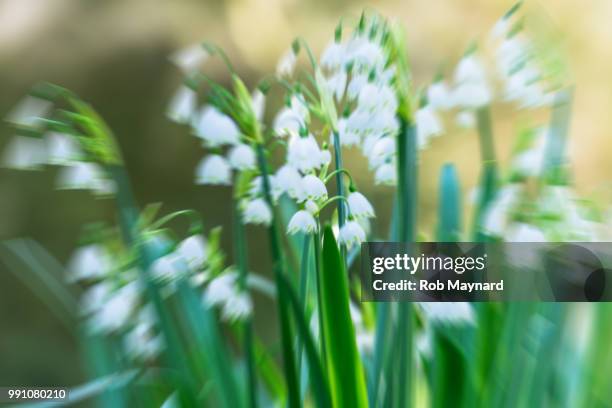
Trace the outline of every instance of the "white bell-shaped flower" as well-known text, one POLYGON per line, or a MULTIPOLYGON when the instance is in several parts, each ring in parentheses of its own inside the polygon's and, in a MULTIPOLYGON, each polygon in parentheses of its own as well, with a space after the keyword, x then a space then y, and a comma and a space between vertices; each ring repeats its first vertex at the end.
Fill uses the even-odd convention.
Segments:
POLYGON ((199 184, 224 185, 231 185, 231 168, 228 162, 221 155, 210 155, 201 160, 196 169, 196 183, 199 184))
POLYGON ((258 198, 247 202, 244 211, 244 222, 248 224, 261 224, 267 226, 271 224, 272 220, 272 211, 266 202, 266 201, 260 198, 258 198))
POLYGON ((328 193, 325 185, 322 180, 315 176, 310 174, 303 177, 301 181, 301 190, 302 196, 300 197, 300 201, 311 200, 324 200, 328 198, 328 193))
POLYGON ((338 242, 343 245, 350 248, 354 245, 357 245, 366 240, 366 234, 361 225, 357 221, 351 220, 345 223, 340 229, 338 235, 338 242))
POLYGON ((223 307, 221 316, 225 321, 232 322, 245 319, 251 315, 253 310, 253 304, 251 298, 247 292, 235 292, 230 300, 226 301, 223 307))
POLYGON ((392 185, 390 186, 396 185, 397 181, 397 171, 395 167, 392 163, 385 163, 376 169, 375 176, 375 183, 383 185, 392 185))
POLYGON ((208 254, 206 239, 200 234, 189 236, 189 237, 180 242, 176 249, 178 253, 187 263, 191 268, 198 269, 203 265, 207 258, 208 254))
POLYGON ((100 194, 113 194, 116 190, 116 186, 114 182, 105 178, 104 170, 99 165, 86 162, 77 162, 68 167, 64 167, 58 174, 57 185, 59 189, 88 189, 100 194))
POLYGON ((301 195, 301 180, 302 178, 298 171, 292 166, 288 164, 285 164, 276 171, 275 175, 276 185, 280 191, 285 192, 291 197, 295 199, 301 195))
POLYGON ((195 128, 197 136, 203 139, 209 146, 214 147, 224 145, 231 145, 239 143, 240 133, 239 129, 231 118, 221 112, 216 108, 212 106, 207 106, 202 109, 201 113, 195 122, 195 128))
POLYGON ((198 69, 208 58, 209 54, 201 44, 193 44, 174 53, 170 58, 171 61, 185 72, 189 74, 198 69))
POLYGON ((97 333, 108 333, 113 332, 125 326, 137 306, 140 295, 140 288, 137 282, 135 281, 127 284, 120 288, 109 297, 106 302, 90 319, 90 326, 93 331, 97 333))
POLYGON ((332 71, 336 71, 344 67, 346 54, 345 46, 341 42, 332 41, 327 45, 322 54, 320 59, 321 63, 321 66, 332 71))
POLYGON ((84 279, 95 279, 105 276, 112 268, 112 262, 110 256, 102 246, 95 244, 85 246, 81 247, 76 250, 71 257, 68 263, 67 269, 69 273, 68 277, 69 281, 76 281, 84 279))
POLYGON ((48 149, 48 163, 56 165, 68 165, 83 159, 83 154, 77 143, 72 136, 65 134, 53 132, 45 136, 47 141, 48 149))
POLYGON ((289 142, 287 153, 287 162, 289 163, 297 169, 305 173, 320 168, 323 164, 323 156, 319 147, 316 141, 312 135, 304 137, 296 136, 292 136, 289 142))
POLYGON ((167 114, 170 119, 178 123, 188 124, 192 122, 197 104, 197 95, 192 89, 186 86, 181 86, 176 92, 170 103, 167 114))
POLYGON ((452 94, 445 82, 441 80, 434 83, 430 85, 427 91, 427 95, 428 103, 433 109, 442 110, 447 110, 453 108, 453 101, 452 94))
POLYGON ((314 233, 317 229, 317 223, 314 217, 311 212, 304 210, 299 210, 293 215, 288 224, 287 231, 289 234, 304 233, 314 233))
POLYGON ((2 156, 0 163, 3 167, 21 170, 34 170, 40 168, 47 160, 47 150, 45 141, 43 139, 26 136, 15 136, 9 143, 2 156))
POLYGON ((351 215, 355 218, 371 218, 375 216, 373 208, 371 204, 364 195, 356 191, 349 194, 347 198, 349 208, 351 215))
POLYGON ((183 268, 181 268, 180 263, 184 262, 178 253, 174 252, 156 259, 151 266, 150 271, 153 278, 162 282, 169 282, 177 279, 185 272, 183 268))
POLYGON ((243 144, 238 144, 231 149, 229 153, 228 160, 231 166, 236 169, 241 171, 254 169, 256 166, 256 156, 254 151, 249 145, 243 144))
POLYGON ((297 56, 292 48, 291 48, 283 54, 278 63, 276 69, 276 74, 281 77, 288 77, 292 76, 297 60, 297 56))
POLYGON ((417 137, 418 144, 421 148, 427 145, 431 137, 439 136, 443 131, 441 122, 436 113, 429 104, 418 110, 416 113, 417 137))

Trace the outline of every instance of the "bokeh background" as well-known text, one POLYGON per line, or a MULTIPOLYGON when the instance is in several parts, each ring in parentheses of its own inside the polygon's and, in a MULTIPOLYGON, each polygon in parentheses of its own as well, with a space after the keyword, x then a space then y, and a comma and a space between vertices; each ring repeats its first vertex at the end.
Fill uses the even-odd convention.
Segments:
MULTIPOLYGON (((170 122, 165 116, 166 105, 180 82, 180 74, 167 58, 176 49, 206 39, 224 48, 247 83, 253 85, 265 74, 274 70, 277 60, 296 36, 304 37, 318 54, 329 40, 340 16, 355 16, 368 7, 401 21, 406 29, 415 84, 425 86, 441 66, 452 66, 471 42, 483 37, 495 22, 512 4, 501 0, 356 1, 240 0, 0 0, 0 117, 4 117, 36 81, 52 81, 73 90, 100 112, 117 135, 140 204, 164 202, 163 212, 192 208, 201 212, 208 227, 216 225, 230 228, 229 188, 193 186, 194 168, 204 151, 186 129, 170 122)), ((612 197, 612 114, 612 24, 612 2, 605 0, 544 0, 526 3, 527 9, 539 16, 556 31, 566 53, 575 90, 569 151, 578 193, 607 205, 612 197)), ((71 385, 85 380, 77 342, 31 291, 23 284, 0 258, 0 385, 71 385)), ((0 169, 0 240, 31 236, 64 263, 78 242, 83 226, 96 221, 114 222, 115 210, 112 200, 95 199, 89 192, 62 192, 54 190, 55 169, 39 172, 20 172, 0 169)), ((454 131, 436 140, 421 158, 420 230, 427 235, 434 227, 437 180, 441 165, 449 160, 457 164, 468 210, 469 194, 477 180, 479 152, 475 133, 468 131, 454 131)), ((371 198, 378 211, 376 234, 385 237, 390 213, 392 190, 374 186, 358 150, 345 159, 360 187, 371 198)), ((547 112, 526 117, 502 107, 493 110, 497 152, 503 161, 508 158, 516 130, 526 121, 546 123, 547 112)), ((249 232, 253 270, 268 275, 268 261, 256 254, 267 253, 264 240, 256 239, 263 232, 253 227, 249 232)), ((0 152, 11 135, 8 125, 0 124, 0 152)), ((211 65, 212 75, 223 82, 228 79, 221 67, 211 65)), ((224 245, 231 258, 232 246, 226 233, 224 245)))

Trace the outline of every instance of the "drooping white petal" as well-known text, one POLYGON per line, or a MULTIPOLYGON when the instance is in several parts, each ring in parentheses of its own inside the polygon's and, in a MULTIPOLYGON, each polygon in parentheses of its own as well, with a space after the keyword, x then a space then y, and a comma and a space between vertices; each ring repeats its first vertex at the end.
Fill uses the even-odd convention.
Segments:
POLYGON ((106 302, 90 319, 90 326, 93 331, 97 333, 109 333, 117 330, 125 326, 129 318, 133 313, 138 301, 140 293, 139 284, 135 281, 127 284, 119 289, 110 296, 106 302))
POLYGON ((238 144, 231 149, 229 153, 228 160, 232 167, 238 170, 248 170, 256 168, 256 156, 254 151, 249 145, 243 144, 238 144))
POLYGON ((459 84, 453 93, 453 103, 458 106, 469 109, 477 109, 490 103, 492 99, 491 91, 485 82, 465 82, 465 83, 459 84))
POLYGON ((463 128, 467 129, 471 129, 475 127, 476 123, 476 118, 474 112, 470 111, 462 111, 457 114, 455 120, 457 124, 457 125, 463 128))
POLYGON ((69 273, 68 281, 76 281, 86 279, 93 279, 103 277, 111 270, 112 266, 111 258, 105 249, 102 246, 95 244, 79 247, 73 254, 68 263, 67 269, 69 273))
POLYGON ((369 162, 371 168, 377 168, 390 159, 394 155, 396 154, 396 147, 395 138, 389 137, 384 137, 377 140, 372 149, 368 154, 369 162))
POLYGON ((394 165, 390 163, 385 163, 376 169, 375 176, 375 184, 390 185, 392 186, 397 184, 397 171, 394 165))
POLYGON ((265 111, 265 106, 266 98, 264 94, 261 90, 257 89, 252 93, 251 97, 254 114, 256 119, 261 122, 263 119, 265 111))
POLYGON ((249 201, 246 205, 244 212, 244 222, 250 224, 259 224, 267 226, 271 224, 272 220, 272 212, 265 200, 259 198, 249 201))
POLYGON ((298 171, 291 165, 286 164, 279 168, 276 173, 275 176, 277 186, 280 191, 285 192, 292 198, 297 198, 301 193, 301 177, 298 171))
POLYGON ((289 141, 287 153, 287 162, 297 169, 303 172, 308 172, 320 168, 324 163, 323 159, 326 159, 322 154, 316 141, 312 135, 302 137, 293 135, 289 141))
POLYGON ((444 81, 437 81, 429 86, 427 93, 428 104, 434 109, 445 110, 451 109, 454 105, 452 95, 450 90, 444 81))
POLYGON ((225 272, 215 278, 209 283, 204 292, 204 302, 209 306, 214 306, 222 304, 231 299, 236 292, 235 287, 237 276, 235 272, 225 272))
POLYGON ((183 261, 178 253, 170 253, 155 260, 152 265, 150 271, 153 278, 161 282, 169 282, 178 279, 185 272, 180 266, 180 262, 183 261))
POLYGON ((100 194, 112 194, 116 192, 116 186, 114 182, 106 178, 104 172, 101 167, 96 164, 84 162, 77 162, 72 165, 63 168, 58 175, 57 183, 58 189, 88 189, 100 194))
POLYGON ((209 146, 213 147, 230 144, 231 145, 239 143, 240 131, 232 119, 212 106, 207 106, 202 109, 200 116, 196 120, 195 126, 197 136, 202 138, 209 146))
POLYGON ((3 167, 21 170, 32 170, 39 169, 47 160, 47 149, 45 141, 40 138, 25 136, 15 136, 9 143, 3 153, 0 163, 3 167))
POLYGON ((349 248, 355 245, 357 245, 366 240, 366 233, 358 222, 351 220, 348 221, 340 228, 338 236, 338 243, 342 244, 349 248))
POLYGON ((486 81, 486 75, 484 67, 482 64, 474 54, 471 54, 461 59, 457 66, 455 73, 455 81, 458 83, 478 83, 486 81))
POLYGON ((327 69, 335 71, 341 69, 345 63, 345 58, 346 54, 344 45, 338 42, 332 41, 327 45, 322 54, 320 59, 321 61, 321 66, 327 69))
POLYGON ((228 162, 222 156, 216 155, 209 155, 203 159, 198 165, 196 169, 196 183, 199 184, 224 185, 231 185, 231 168, 228 162))
POLYGON ((374 210, 371 204, 364 195, 356 191, 349 194, 347 198, 348 203, 350 212, 353 217, 358 218, 367 218, 374 217, 374 210))
POLYGON ((248 317, 252 314, 253 308, 252 301, 248 293, 244 292, 235 292, 231 300, 225 302, 222 311, 222 318, 227 321, 231 322, 244 319, 248 317))
POLYGON ((65 134, 54 132, 52 132, 45 136, 47 141, 48 153, 48 163, 56 165, 68 165, 83 159, 83 154, 79 146, 75 141, 72 136, 65 134))
POLYGON ((193 121, 193 116, 196 110, 197 102, 197 95, 192 89, 186 86, 181 86, 176 92, 170 103, 167 114, 170 119, 178 123, 188 124, 193 121))
POLYGON ((311 200, 323 200, 327 199, 328 195, 326 187, 322 180, 315 176, 310 174, 303 177, 301 181, 301 192, 303 193, 303 197, 300 197, 300 201, 311 200))
POLYGON ((35 126, 40 119, 46 117, 50 111, 53 105, 50 101, 36 97, 31 96, 27 96, 18 103, 6 117, 6 121, 23 126, 35 126))
POLYGON ((206 239, 200 234, 189 236, 189 237, 180 242, 177 247, 177 251, 180 255, 188 264, 192 268, 197 269, 201 267, 207 259, 208 253, 206 239))
POLYGON ((290 234, 294 234, 302 232, 305 233, 311 233, 317 231, 317 225, 316 221, 314 217, 309 211, 303 210, 299 210, 293 215, 288 224, 287 231, 290 234))
POLYGON ((297 56, 291 47, 280 59, 277 65, 276 70, 276 74, 281 77, 288 77, 292 76, 297 60, 297 56))
POLYGON ((198 69, 208 58, 209 54, 201 44, 194 44, 178 51, 171 56, 170 59, 173 63, 185 72, 189 74, 198 69))
POLYGON ((430 138, 440 135, 443 131, 442 125, 437 115, 431 107, 428 105, 421 108, 416 112, 417 138, 419 147, 423 147, 427 145, 430 138))

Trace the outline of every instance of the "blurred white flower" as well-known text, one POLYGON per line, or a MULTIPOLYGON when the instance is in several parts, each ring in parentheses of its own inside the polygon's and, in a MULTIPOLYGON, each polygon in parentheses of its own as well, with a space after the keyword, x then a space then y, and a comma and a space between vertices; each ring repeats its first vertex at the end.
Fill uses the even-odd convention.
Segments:
POLYGON ((15 136, 9 143, 2 156, 0 163, 4 167, 21 170, 32 170, 40 168, 47 160, 47 150, 45 141, 40 138, 25 136, 15 136))
POLYGON ((510 225, 507 229, 504 239, 508 242, 547 242, 544 232, 540 228, 524 223, 515 223, 510 225))
POLYGON ((235 286, 237 275, 235 272, 225 272, 212 280, 207 286, 204 293, 204 303, 210 306, 214 306, 222 304, 233 296, 235 292, 235 286))
POLYGON ((394 113, 397 110, 398 104, 397 98, 393 88, 387 85, 377 85, 372 83, 368 83, 361 88, 358 99, 359 109, 363 109, 367 111, 377 111, 386 110, 394 113))
POLYGON ((375 183, 385 185, 395 185, 397 182, 397 173, 395 165, 389 163, 385 163, 376 169, 375 176, 375 183))
POLYGON ((77 162, 67 167, 65 167, 58 173, 57 184, 59 189, 88 189, 100 194, 112 194, 116 192, 116 186, 114 182, 105 178, 104 170, 97 164, 85 162, 77 162))
POLYGON ((139 300, 140 290, 138 283, 135 281, 127 284, 115 291, 107 300, 104 304, 90 319, 89 323, 92 330, 97 333, 109 333, 117 330, 125 326, 129 318, 133 313, 139 300))
POLYGON ((201 44, 195 44, 184 48, 174 53, 170 58, 173 63, 186 73, 189 74, 196 70, 206 61, 209 56, 208 52, 204 48, 201 44))
POLYGON ((46 117, 50 111, 53 105, 50 101, 36 97, 31 96, 27 96, 20 101, 6 117, 8 122, 23 126, 35 126, 40 118, 46 117))
POLYGON ((347 83, 347 73, 344 71, 338 71, 338 72, 328 77, 326 81, 328 87, 331 93, 333 94, 337 101, 341 100, 345 92, 347 83))
POLYGON ((163 348, 164 344, 163 338, 161 334, 155 335, 152 330, 152 328, 142 324, 138 324, 126 334, 123 340, 124 347, 127 353, 134 358, 142 359, 146 360, 151 359, 157 356, 163 348))
POLYGON ((98 310, 99 310, 106 301, 107 298, 111 295, 112 291, 112 287, 107 281, 102 281, 90 287, 85 291, 81 297, 80 302, 80 312, 85 315, 89 314, 98 310))
POLYGON ((253 308, 252 301, 248 293, 244 292, 236 292, 231 299, 225 302, 222 309, 222 318, 227 321, 231 322, 244 319, 248 317, 252 314, 253 308))
POLYGON ((421 308, 427 320, 433 323, 438 323, 460 325, 476 325, 474 312, 472 306, 466 302, 419 302, 418 304, 421 308))
POLYGON ((195 122, 196 135, 204 140, 209 146, 214 147, 229 144, 238 144, 240 136, 240 131, 232 119, 212 106, 205 106, 202 110, 200 115, 195 122))
POLYGON ((287 152, 287 163, 290 163, 294 167, 304 173, 320 168, 324 163, 326 159, 320 149, 316 141, 312 135, 305 136, 307 137, 292 136, 289 142, 287 152))
POLYGON ((167 114, 170 119, 176 122, 184 124, 188 124, 192 123, 197 104, 197 94, 190 88, 184 85, 177 90, 170 103, 167 114))
POLYGON ((201 160, 196 169, 196 183, 199 184, 224 185, 231 185, 231 168, 226 159, 218 155, 209 155, 201 160))
POLYGON ((249 145, 243 144, 240 144, 233 146, 229 153, 228 160, 232 167, 238 170, 248 170, 256 168, 256 156, 254 151, 249 145))
POLYGON ((293 73, 297 60, 297 56, 291 47, 280 59, 277 65, 276 70, 276 74, 281 77, 290 77, 293 73))
POLYGON ((347 90, 347 96, 351 99, 356 99, 365 85, 368 84, 368 74, 362 73, 359 73, 352 75, 351 79, 349 82, 347 90))
POLYGON ((476 118, 474 112, 470 111, 462 111, 457 114, 455 120, 457 124, 457 125, 463 128, 467 129, 471 129, 475 127, 476 123, 476 118))
POLYGON ((415 115, 416 119, 417 133, 417 138, 418 146, 421 148, 425 147, 428 143, 430 138, 436 136, 440 135, 443 131, 442 125, 436 113, 429 104, 418 110, 415 115))
POLYGON ((270 208, 264 199, 258 198, 247 202, 246 206, 244 210, 244 222, 248 224, 261 224, 267 226, 271 224, 272 220, 272 212, 270 208))
POLYGON ((443 80, 440 80, 430 85, 427 92, 428 105, 434 109, 443 110, 447 110, 453 108, 453 100, 451 91, 443 80))
POLYGON ((481 83, 486 81, 486 77, 485 70, 481 62, 477 58, 473 53, 462 58, 458 64, 455 71, 455 81, 458 83, 481 83))
POLYGON ((371 168, 377 168, 383 164, 396 154, 396 145, 395 138, 391 137, 382 137, 376 141, 372 149, 368 154, 369 163, 371 168))
POLYGON ((264 94, 257 88, 251 95, 253 110, 257 121, 261 122, 263 119, 265 111, 265 105, 266 99, 264 94))
POLYGON ((195 235, 192 235, 180 242, 176 249, 178 253, 187 263, 192 269, 199 269, 205 262, 208 255, 206 239, 200 234, 195 235))
POLYGON ((303 177, 301 181, 301 192, 302 196, 298 198, 300 201, 311 200, 324 200, 328 198, 328 193, 325 185, 322 180, 317 177, 310 174, 303 177))
POLYGON ((100 278, 106 275, 111 270, 113 266, 110 255, 101 245, 94 244, 81 247, 74 251, 68 262, 68 280, 72 282, 78 281, 84 279, 91 279, 100 278))
MULTIPOLYGON (((338 122, 338 133, 340 145, 347 147, 359 145, 361 141, 361 137, 359 133, 355 127, 349 126, 348 119, 346 118, 340 118, 338 122)), ((333 139, 333 133, 330 137, 333 139)))
POLYGON ((495 236, 503 236, 505 230, 510 219, 511 212, 518 201, 520 197, 521 185, 517 184, 510 184, 501 188, 497 193, 494 199, 484 213, 484 221, 483 226, 486 233, 495 236))
POLYGON ((485 82, 477 83, 471 83, 467 82, 458 85, 453 92, 453 102, 455 105, 470 109, 477 109, 490 103, 492 98, 490 89, 488 87, 485 82))
POLYGON ((335 41, 332 41, 327 45, 322 54, 320 59, 321 63, 321 66, 327 69, 335 71, 344 67, 346 54, 345 47, 343 44, 335 41))
POLYGON ((184 272, 179 265, 182 260, 179 254, 174 252, 156 259, 151 266, 150 271, 152 277, 161 282, 170 282, 179 278, 184 272))
POLYGON ((56 165, 68 165, 83 159, 83 154, 77 143, 72 136, 65 134, 54 132, 52 132, 45 136, 48 147, 48 163, 56 165))
POLYGON ((338 236, 338 243, 346 246, 350 248, 354 245, 357 245, 366 240, 366 234, 362 227, 357 221, 349 220, 340 228, 338 236))
POLYGON ((351 215, 355 218, 369 218, 374 217, 374 210, 371 204, 364 195, 356 191, 349 194, 347 198, 349 208, 351 215))
POLYGON ((300 232, 307 233, 311 233, 317 231, 317 224, 315 219, 312 214, 308 211, 304 210, 299 210, 293 215, 288 224, 287 231, 290 234, 295 234, 300 232))
POLYGON ((311 200, 307 200, 304 205, 304 206, 306 210, 307 211, 314 215, 315 214, 319 211, 319 207, 315 202, 311 200))
POLYGON ((280 110, 275 118, 273 126, 274 130, 276 136, 297 135, 301 132, 299 131, 306 126, 309 120, 309 110, 303 97, 301 94, 294 94, 291 98, 289 106, 285 106, 280 110))
POLYGON ((275 175, 276 185, 279 190, 286 193, 294 199, 301 195, 301 177, 298 171, 292 166, 288 164, 285 164, 276 171, 275 175))

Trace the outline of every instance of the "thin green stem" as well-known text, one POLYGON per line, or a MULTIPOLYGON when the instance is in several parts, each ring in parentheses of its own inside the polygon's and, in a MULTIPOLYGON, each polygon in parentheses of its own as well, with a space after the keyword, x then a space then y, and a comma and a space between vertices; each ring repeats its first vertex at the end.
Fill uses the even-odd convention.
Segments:
POLYGON ((325 343, 325 337, 324 324, 322 316, 323 310, 323 303, 321 291, 321 275, 322 271, 321 262, 321 241, 320 224, 317 217, 317 232, 313 236, 313 241, 315 249, 315 260, 316 280, 317 302, 317 308, 319 327, 320 350, 322 358, 323 366, 327 368, 327 357, 325 343))
POLYGON ((350 185, 354 185, 353 179, 350 173, 347 169, 343 168, 339 168, 326 175, 323 181, 326 184, 330 181, 332 177, 336 176, 340 173, 342 173, 346 175, 349 179, 350 183, 350 185))
MULTIPOLYGON (((344 181, 342 176, 342 172, 338 171, 343 169, 342 154, 338 131, 333 130, 333 138, 336 173, 336 178, 337 192, 338 196, 344 197, 345 195, 344 181)), ((346 222, 347 204, 343 202, 338 202, 338 223, 340 228, 342 228, 346 222)), ((346 247, 340 244, 340 248, 343 261, 345 262, 346 258, 346 247)))
MULTIPOLYGON (((258 406, 257 401, 257 385, 254 358, 253 332, 252 325, 252 317, 247 317, 243 323, 243 345, 245 353, 247 373, 246 380, 250 407, 255 408, 258 406)), ((236 255, 239 271, 239 286, 242 291, 247 291, 248 268, 247 249, 247 242, 241 213, 238 200, 234 200, 234 234, 236 242, 236 255)))
POLYGON ((342 202, 347 204, 348 206, 348 201, 345 197, 338 195, 327 200, 322 204, 321 205, 318 210, 314 215, 318 215, 326 206, 334 202, 338 201, 342 201, 342 202))
MULTIPOLYGON (((300 407, 299 390, 296 373, 295 357, 292 348, 292 343, 293 339, 288 306, 288 300, 282 286, 282 282, 284 271, 283 261, 278 230, 276 222, 276 216, 274 216, 268 229, 271 253, 277 289, 278 301, 278 308, 281 331, 281 336, 284 366, 288 391, 289 407, 300 407)), ((272 199, 271 188, 264 148, 263 144, 256 144, 256 150, 259 168, 263 182, 264 197, 270 208, 274 208, 274 204, 272 199)))

